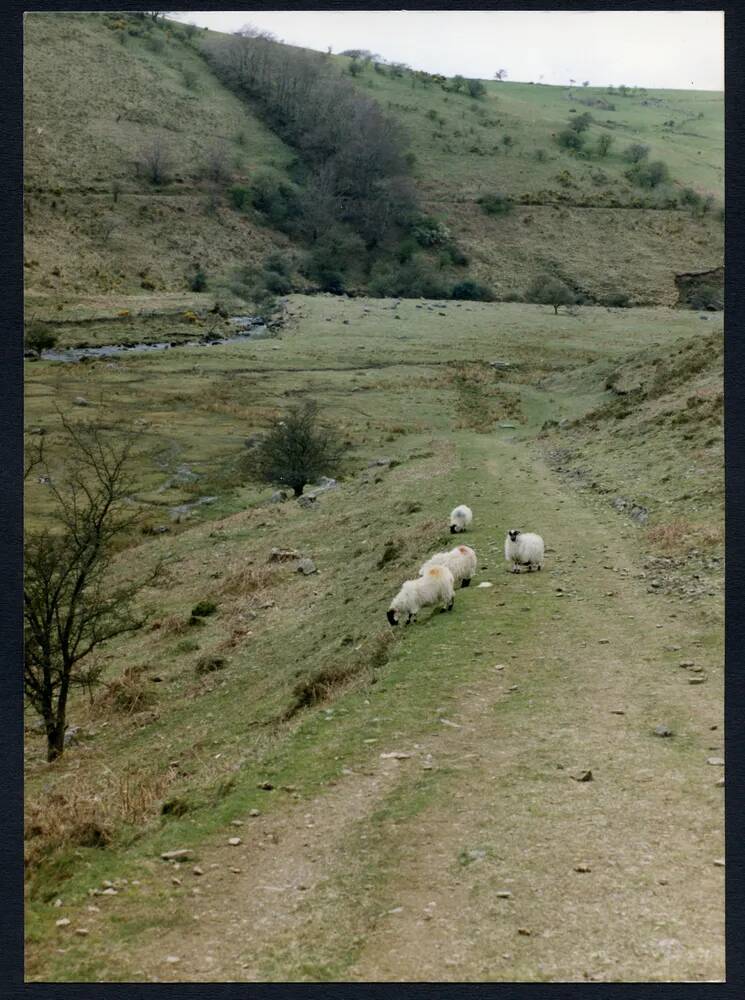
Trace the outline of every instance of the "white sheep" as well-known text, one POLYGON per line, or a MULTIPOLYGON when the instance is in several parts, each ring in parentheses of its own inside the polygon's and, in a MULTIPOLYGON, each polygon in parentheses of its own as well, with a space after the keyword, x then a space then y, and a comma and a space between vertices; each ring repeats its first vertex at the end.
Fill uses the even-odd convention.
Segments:
POLYGON ((521 566, 527 566, 530 573, 534 566, 538 570, 542 569, 544 558, 544 541, 540 535, 530 532, 525 532, 515 529, 509 530, 505 539, 505 560, 512 563, 511 571, 515 573, 521 572, 521 566))
POLYGON ((387 613, 388 620, 391 626, 398 626, 401 615, 406 614, 405 624, 409 624, 421 608, 428 605, 443 604, 442 610, 452 610, 454 599, 453 573, 445 566, 433 565, 428 568, 423 576, 413 580, 406 580, 393 600, 387 613))
POLYGON ((468 587, 477 567, 477 556, 473 549, 465 545, 460 545, 447 552, 437 553, 429 558, 418 571, 421 577, 431 565, 444 565, 450 570, 453 576, 455 586, 468 587))
POLYGON ((471 525, 473 518, 473 514, 470 508, 465 505, 459 505, 450 513, 450 533, 459 533, 464 531, 471 525))

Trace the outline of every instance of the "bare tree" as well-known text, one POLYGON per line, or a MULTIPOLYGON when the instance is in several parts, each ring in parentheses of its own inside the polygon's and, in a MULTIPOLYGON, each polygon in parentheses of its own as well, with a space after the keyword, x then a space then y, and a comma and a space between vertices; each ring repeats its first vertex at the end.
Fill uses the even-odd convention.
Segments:
POLYGON ((505 80, 507 76, 507 71, 504 69, 498 69, 494 75, 494 79, 501 82, 505 80))
POLYGON ((56 504, 56 531, 48 528, 27 532, 25 547, 24 616, 24 689, 27 700, 45 721, 48 761, 53 761, 63 753, 67 705, 71 685, 89 683, 89 672, 79 666, 85 657, 103 642, 141 627, 146 616, 133 613, 131 602, 138 590, 157 575, 157 568, 148 580, 112 585, 109 578, 115 542, 133 525, 139 515, 124 503, 134 487, 128 470, 133 438, 110 443, 96 425, 75 425, 61 418, 73 452, 66 466, 66 477, 59 484, 49 476, 48 483, 56 504))
POLYGON ((142 149, 137 165, 138 172, 142 172, 152 184, 158 186, 168 182, 171 169, 171 156, 158 135, 142 149))

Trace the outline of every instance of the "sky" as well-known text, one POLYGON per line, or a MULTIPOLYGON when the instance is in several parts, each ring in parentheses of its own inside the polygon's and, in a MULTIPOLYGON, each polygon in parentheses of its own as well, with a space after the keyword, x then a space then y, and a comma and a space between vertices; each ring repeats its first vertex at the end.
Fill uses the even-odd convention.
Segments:
POLYGON ((620 85, 683 89, 723 90, 723 13, 714 11, 494 11, 375 11, 191 11, 170 16, 229 33, 248 23, 269 31, 288 43, 324 51, 330 46, 335 54, 349 48, 366 48, 391 61, 398 61, 429 72, 492 79, 496 70, 507 69, 507 80, 563 85, 588 80, 595 86, 620 85))

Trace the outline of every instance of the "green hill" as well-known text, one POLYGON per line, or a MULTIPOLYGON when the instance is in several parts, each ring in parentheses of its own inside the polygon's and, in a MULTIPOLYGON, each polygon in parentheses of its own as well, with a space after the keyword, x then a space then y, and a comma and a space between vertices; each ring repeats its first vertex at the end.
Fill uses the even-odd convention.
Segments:
MULTIPOLYGON (((121 15, 27 14, 25 142, 26 277, 29 303, 41 317, 84 297, 110 296, 112 302, 143 291, 162 296, 188 292, 196 271, 204 272, 211 294, 251 299, 250 270, 261 266, 272 251, 286 251, 297 290, 313 286, 296 269, 308 249, 272 228, 266 215, 250 206, 238 211, 229 193, 231 187, 250 189, 264 169, 297 181, 297 156, 263 120, 254 101, 238 98, 218 82, 202 56, 206 39, 219 37, 169 22, 153 25, 121 15), (169 159, 168 182, 153 188, 136 165, 157 140, 169 159)), ((723 99, 721 93, 657 91, 608 94, 606 89, 484 82, 485 95, 475 99, 417 74, 362 62, 353 84, 403 126, 413 160, 412 173, 421 210, 443 221, 470 262, 464 268, 430 255, 445 280, 471 277, 490 286, 498 298, 520 296, 537 272, 554 271, 589 301, 621 293, 637 303, 676 304, 675 273, 707 271, 722 265, 723 229, 719 215, 723 188, 723 99), (672 180, 661 189, 646 189, 629 181, 623 151, 634 142, 650 146, 649 159, 666 162, 672 180), (559 147, 555 136, 584 112, 593 116, 585 135, 587 159, 559 147), (486 214, 478 199, 495 194, 509 197, 513 209, 505 214, 486 214), (613 139, 606 156, 597 154, 598 139, 613 139), (713 197, 713 210, 700 211, 706 196, 713 197)), ((328 59, 329 72, 348 74, 350 59, 328 59)), ((351 285, 364 288, 368 279, 358 274, 351 285)))

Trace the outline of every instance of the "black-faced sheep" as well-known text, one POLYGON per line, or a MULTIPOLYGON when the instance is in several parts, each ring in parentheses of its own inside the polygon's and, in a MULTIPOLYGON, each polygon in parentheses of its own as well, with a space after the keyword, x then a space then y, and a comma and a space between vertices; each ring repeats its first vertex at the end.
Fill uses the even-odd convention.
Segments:
POLYGON ((544 541, 540 535, 530 532, 525 532, 515 529, 509 530, 505 539, 505 560, 512 563, 511 571, 515 573, 521 572, 522 566, 527 566, 529 573, 534 568, 541 571, 544 560, 544 541))
POLYGON ((470 508, 465 505, 459 505, 450 513, 450 533, 457 533, 464 532, 471 524, 473 520, 473 514, 470 508))
POLYGON ((401 616, 406 615, 405 624, 409 624, 423 606, 443 604, 442 610, 452 610, 454 599, 454 590, 453 575, 446 566, 433 565, 428 568, 423 576, 416 579, 405 581, 400 590, 393 600, 387 613, 388 620, 391 626, 398 626, 401 616))

